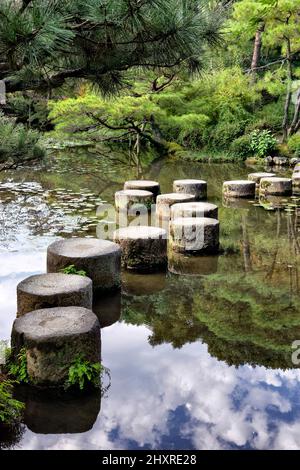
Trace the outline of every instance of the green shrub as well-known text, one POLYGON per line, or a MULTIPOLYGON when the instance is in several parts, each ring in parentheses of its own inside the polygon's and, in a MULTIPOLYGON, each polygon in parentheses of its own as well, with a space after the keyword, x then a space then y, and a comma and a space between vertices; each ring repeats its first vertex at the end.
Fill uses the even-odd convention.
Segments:
POLYGON ((293 153, 295 157, 300 157, 300 134, 295 134, 289 138, 288 143, 288 147, 289 151, 293 153))
POLYGON ((14 399, 12 394, 14 382, 5 378, 4 376, 0 376, 0 421, 4 424, 12 424, 16 421, 20 419, 22 412, 24 408, 24 404, 19 401, 14 399))
POLYGON ((244 135, 234 140, 230 146, 230 152, 237 157, 242 159, 246 159, 248 157, 253 155, 253 151, 251 147, 251 139, 249 135, 244 135))
POLYGON ((250 147, 253 153, 257 156, 261 158, 265 157, 274 152, 277 146, 277 142, 275 138, 269 130, 265 130, 261 131, 255 129, 250 136, 250 147))
POLYGON ((87 276, 87 275, 86 271, 82 270, 78 270, 75 265, 69 265, 59 271, 65 274, 74 274, 82 276, 87 276))
POLYGON ((281 101, 279 101, 268 104, 260 108, 253 116, 252 120, 246 127, 245 132, 249 134, 255 130, 269 130, 274 133, 281 132, 282 126, 282 113, 283 105, 281 101))

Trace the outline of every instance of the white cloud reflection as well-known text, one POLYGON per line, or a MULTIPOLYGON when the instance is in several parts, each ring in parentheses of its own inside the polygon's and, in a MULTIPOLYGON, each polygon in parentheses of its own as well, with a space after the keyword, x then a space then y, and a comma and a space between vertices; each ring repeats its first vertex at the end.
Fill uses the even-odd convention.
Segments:
MULTIPOLYGON (((298 404, 300 370, 291 370, 286 372, 268 370, 263 367, 230 367, 209 355, 206 345, 199 343, 187 344, 179 350, 168 344, 152 347, 148 344, 149 330, 145 327, 140 327, 119 323, 103 330, 102 335, 103 363, 112 370, 112 384, 107 397, 102 400, 101 411, 92 429, 82 434, 36 434, 27 429, 17 447, 27 449, 122 449, 130 447, 170 448, 191 447, 202 449, 217 449, 233 447, 251 447, 259 449, 274 448, 279 449, 300 448, 300 408, 298 404), (185 409, 184 417, 174 421, 179 409, 185 409)), ((34 252, 1 253, 0 276, 0 295, 1 303, 0 326, 0 338, 8 339, 16 309, 15 289, 18 282, 29 275, 45 271, 45 249, 34 252)))

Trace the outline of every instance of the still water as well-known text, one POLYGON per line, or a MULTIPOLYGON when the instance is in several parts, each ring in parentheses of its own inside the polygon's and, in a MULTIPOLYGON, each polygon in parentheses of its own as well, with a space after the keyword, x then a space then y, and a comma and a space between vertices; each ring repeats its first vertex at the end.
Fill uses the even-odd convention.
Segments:
MULTIPOLYGON (((173 179, 198 178, 208 181, 208 200, 219 205, 222 252, 220 256, 191 259, 184 257, 170 259, 170 272, 153 275, 123 274, 123 292, 97 301, 95 307, 102 325, 102 361, 111 371, 111 387, 101 399, 98 393, 81 398, 55 397, 26 390, 18 390, 19 398, 27 404, 23 424, 9 435, 2 436, 0 447, 20 449, 277 449, 300 448, 300 370, 292 361, 292 342, 300 339, 300 280, 298 270, 300 254, 300 197, 286 198, 282 201, 254 201, 224 206, 221 195, 222 181, 230 179, 244 179, 249 172, 261 170, 237 165, 219 165, 160 160, 146 169, 143 176, 160 181, 163 192, 171 192, 173 179)), ((101 201, 113 202, 114 192, 122 188, 124 180, 135 178, 135 170, 95 157, 71 153, 67 156, 61 155, 46 168, 21 170, 0 175, 0 340, 9 339, 16 310, 16 285, 27 276, 45 272, 47 245, 58 237, 95 236, 97 223, 96 208, 101 201)), ((287 175, 290 171, 279 171, 279 175, 287 175)))

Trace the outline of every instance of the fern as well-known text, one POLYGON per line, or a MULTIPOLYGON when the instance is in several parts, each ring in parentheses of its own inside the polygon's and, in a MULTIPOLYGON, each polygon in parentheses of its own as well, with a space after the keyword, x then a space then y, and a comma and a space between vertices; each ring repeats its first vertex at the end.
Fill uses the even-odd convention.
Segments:
POLYGON ((19 401, 14 399, 12 395, 13 387, 14 382, 10 380, 4 379, 0 377, 0 422, 7 424, 12 424, 21 417, 22 412, 24 408, 24 404, 19 401))
POLYGON ((27 370, 27 362, 26 349, 22 348, 19 353, 18 353, 16 362, 12 362, 10 358, 8 360, 7 370, 9 375, 14 376, 15 380, 21 383, 29 383, 29 378, 27 370))
POLYGON ((65 389, 72 387, 79 387, 80 390, 84 390, 86 388, 90 385, 94 387, 99 388, 101 383, 101 376, 105 371, 109 376, 109 373, 107 369, 99 363, 92 363, 84 358, 82 355, 78 355, 74 360, 69 369, 68 378, 65 384, 65 389))

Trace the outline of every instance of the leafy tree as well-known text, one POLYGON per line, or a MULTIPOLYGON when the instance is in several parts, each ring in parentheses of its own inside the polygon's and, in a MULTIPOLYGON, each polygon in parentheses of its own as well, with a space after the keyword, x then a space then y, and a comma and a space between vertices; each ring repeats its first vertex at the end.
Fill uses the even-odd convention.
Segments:
POLYGON ((300 52, 299 25, 300 0, 240 0, 234 4, 232 17, 229 21, 228 28, 234 41, 238 40, 243 49, 254 40, 254 47, 251 64, 249 71, 253 73, 272 71, 266 75, 267 81, 279 81, 279 87, 284 81, 286 90, 282 123, 283 140, 300 130, 300 91, 297 79, 300 73, 297 63, 300 52), (261 64, 261 51, 264 55, 264 60, 261 64), (294 103, 294 110, 290 110, 294 103))

